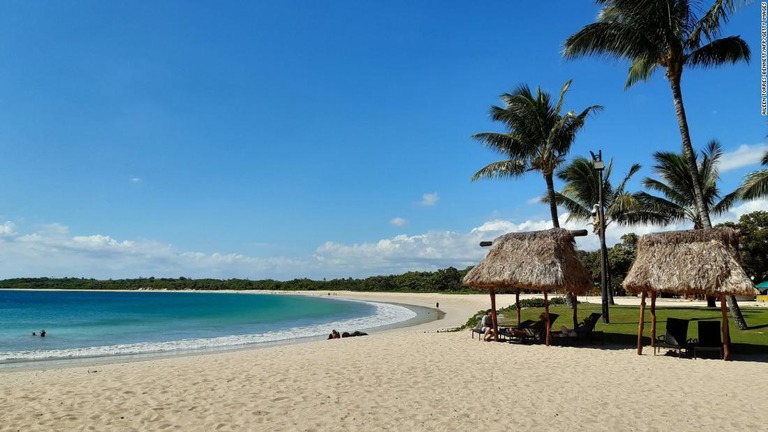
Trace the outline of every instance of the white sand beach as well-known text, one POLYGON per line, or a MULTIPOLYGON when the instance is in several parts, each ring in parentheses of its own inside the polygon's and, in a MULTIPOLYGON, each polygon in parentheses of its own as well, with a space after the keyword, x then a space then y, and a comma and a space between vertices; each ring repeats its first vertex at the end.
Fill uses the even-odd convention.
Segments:
MULTIPOLYGON (((470 337, 468 332, 437 332, 443 329, 460 326, 476 311, 489 307, 488 295, 459 296, 434 294, 338 293, 345 297, 434 307, 438 301, 445 319, 411 327, 371 332, 369 336, 209 354, 84 366, 53 367, 0 372, 0 431, 145 431, 168 430, 199 431, 225 430, 258 431, 452 431, 561 430, 654 431, 767 430, 768 410, 764 409, 768 392, 768 364, 756 361, 691 360, 652 355, 649 349, 640 357, 631 349, 512 345, 503 343, 484 343, 470 337)), ((499 304, 510 304, 513 296, 499 296, 499 304)))

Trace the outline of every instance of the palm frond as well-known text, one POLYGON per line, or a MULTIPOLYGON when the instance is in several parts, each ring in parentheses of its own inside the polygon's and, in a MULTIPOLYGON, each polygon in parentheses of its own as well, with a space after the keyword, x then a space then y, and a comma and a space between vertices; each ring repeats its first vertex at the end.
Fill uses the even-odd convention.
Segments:
POLYGON ((625 84, 625 89, 629 88, 640 81, 648 81, 651 77, 657 66, 657 62, 655 60, 646 58, 639 58, 633 62, 629 69, 627 80, 625 84))
POLYGON ((688 36, 687 43, 689 49, 695 49, 700 46, 703 40, 713 40, 719 36, 722 24, 727 24, 729 15, 735 11, 735 5, 733 0, 716 0, 710 8, 698 21, 688 36))
POLYGON ((517 177, 525 173, 528 168, 524 161, 518 160, 505 160, 492 163, 484 167, 472 176, 471 180, 475 181, 482 178, 508 178, 517 177))
POLYGON ((566 59, 572 59, 584 56, 605 56, 611 58, 626 58, 630 59, 643 58, 659 58, 659 47, 650 40, 640 29, 620 21, 595 22, 584 27, 576 33, 567 38, 564 44, 563 54, 566 59))
POLYGON ((738 36, 731 36, 715 40, 691 52, 686 57, 686 64, 699 67, 710 67, 730 63, 734 64, 743 61, 749 62, 751 55, 750 49, 747 43, 738 36))
MULTIPOLYGON (((739 190, 740 194, 743 199, 750 200, 768 196, 768 169, 764 170, 756 171, 747 175, 739 190)), ((767 164, 764 158, 763 164, 767 164)), ((765 156, 768 157, 768 152, 765 156)))
POLYGON ((726 212, 732 208, 735 203, 741 199, 741 193, 737 188, 737 190, 728 194, 724 197, 716 204, 711 208, 710 212, 715 215, 720 215, 726 212))

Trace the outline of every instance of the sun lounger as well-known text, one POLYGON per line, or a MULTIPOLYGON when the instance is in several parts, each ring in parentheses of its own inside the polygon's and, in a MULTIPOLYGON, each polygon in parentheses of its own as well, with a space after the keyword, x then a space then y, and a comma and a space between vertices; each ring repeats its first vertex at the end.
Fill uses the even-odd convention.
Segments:
POLYGON ((514 337, 515 331, 523 331, 530 326, 536 322, 532 320, 526 320, 521 322, 518 326, 514 327, 499 327, 499 333, 500 337, 503 337, 508 339, 514 337))
MULTIPOLYGON (((516 343, 523 343, 544 342, 546 339, 546 320, 538 320, 522 330, 513 331, 509 342, 516 343)), ((550 332, 552 326, 559 316, 560 315, 549 313, 550 327, 550 332)))
POLYGON ((675 318, 668 318, 666 326, 666 335, 658 337, 654 347, 654 355, 662 348, 677 351, 679 357, 683 354, 688 352, 691 346, 691 345, 687 339, 687 333, 689 321, 675 318))
POLYGON ((592 313, 581 323, 573 330, 566 333, 562 332, 557 333, 553 333, 559 343, 572 343, 579 344, 585 342, 590 342, 598 338, 599 338, 603 345, 603 331, 593 331, 598 321, 602 314, 598 313, 592 313))

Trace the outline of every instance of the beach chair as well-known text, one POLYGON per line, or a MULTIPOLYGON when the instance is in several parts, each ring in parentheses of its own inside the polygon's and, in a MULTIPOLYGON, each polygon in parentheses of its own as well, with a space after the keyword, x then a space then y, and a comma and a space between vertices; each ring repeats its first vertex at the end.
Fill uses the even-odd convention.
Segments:
POLYGON ((603 331, 593 331, 602 315, 601 313, 592 313, 574 330, 576 334, 576 340, 577 344, 583 341, 591 341, 597 338, 601 340, 601 345, 604 344, 603 335, 604 337, 603 331))
POLYGON ((478 333, 478 340, 482 340, 482 336, 484 333, 482 330, 482 320, 479 320, 476 327, 470 329, 471 336, 474 340, 474 335, 478 333))
POLYGON ((499 336, 508 339, 510 339, 515 336, 515 332, 524 331, 524 329, 529 327, 536 322, 532 320, 526 320, 521 322, 518 326, 512 327, 499 327, 499 336))
POLYGON ((665 336, 659 336, 655 342, 654 351, 654 356, 661 348, 677 351, 679 357, 690 350, 691 345, 687 338, 687 333, 689 321, 688 320, 673 318, 667 318, 666 331, 665 336))
POLYGON ((698 339, 692 341, 694 358, 698 357, 699 352, 718 352, 721 359, 723 356, 723 346, 721 336, 720 321, 698 321, 698 339))
MULTIPOLYGON (((511 338, 509 342, 517 343, 521 343, 544 342, 546 339, 546 320, 541 319, 527 327, 521 332, 514 332, 517 334, 511 338)), ((549 313, 550 326, 550 330, 559 316, 558 314, 549 313)))
POLYGON ((565 343, 573 342, 577 345, 585 341, 591 341, 599 337, 603 345, 603 331, 593 331, 598 321, 602 314, 598 313, 592 313, 581 323, 573 330, 567 333, 562 332, 553 334, 558 342, 565 343))

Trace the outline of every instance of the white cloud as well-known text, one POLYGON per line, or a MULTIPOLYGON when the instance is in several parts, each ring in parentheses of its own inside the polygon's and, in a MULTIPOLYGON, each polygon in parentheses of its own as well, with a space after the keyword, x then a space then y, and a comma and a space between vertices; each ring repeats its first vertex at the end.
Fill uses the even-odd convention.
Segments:
POLYGON ((7 221, 0 225, 0 236, 10 236, 14 234, 15 232, 15 225, 13 222, 7 221))
MULTIPOLYGON (((355 244, 328 241, 317 247, 313 255, 294 257, 257 257, 236 253, 180 251, 170 245, 151 240, 120 240, 104 234, 71 235, 68 227, 58 224, 45 225, 33 232, 19 233, 12 221, 0 225, 0 278, 31 277, 85 277, 101 279, 146 277, 237 278, 282 280, 305 277, 316 279, 328 278, 365 277, 373 275, 399 274, 408 271, 430 271, 452 266, 461 269, 478 263, 487 253, 488 249, 479 246, 479 242, 493 240, 504 233, 547 229, 552 226, 551 221, 543 219, 516 221, 498 218, 461 231, 430 231, 416 235, 401 235, 355 244)), ((632 232, 640 235, 661 231, 689 229, 690 224, 662 227, 643 225, 624 227, 611 224, 606 231, 608 247, 620 242, 621 235, 632 232)), ((561 227, 573 230, 588 229, 588 235, 576 238, 577 248, 584 250, 598 250, 599 240, 585 221, 565 223, 568 214, 563 214, 560 221, 561 227)), ((735 221, 743 214, 768 208, 768 198, 741 204, 712 222, 735 221)))
POLYGON ((392 219, 389 222, 391 225, 401 227, 399 226, 404 226, 408 223, 406 219, 400 217, 396 217, 392 219))
POLYGON ((129 180, 130 182, 136 184, 134 183, 139 183, 143 180, 141 178, 137 177, 131 177, 129 180))
POLYGON ((755 165, 759 164, 762 157, 768 149, 768 144, 745 145, 747 144, 739 146, 736 150, 729 152, 725 152, 720 159, 719 168, 721 173, 751 165, 755 165))
POLYGON ((439 196, 437 192, 433 192, 435 193, 427 193, 422 195, 422 199, 420 203, 420 205, 425 206, 435 206, 440 199, 439 196))

